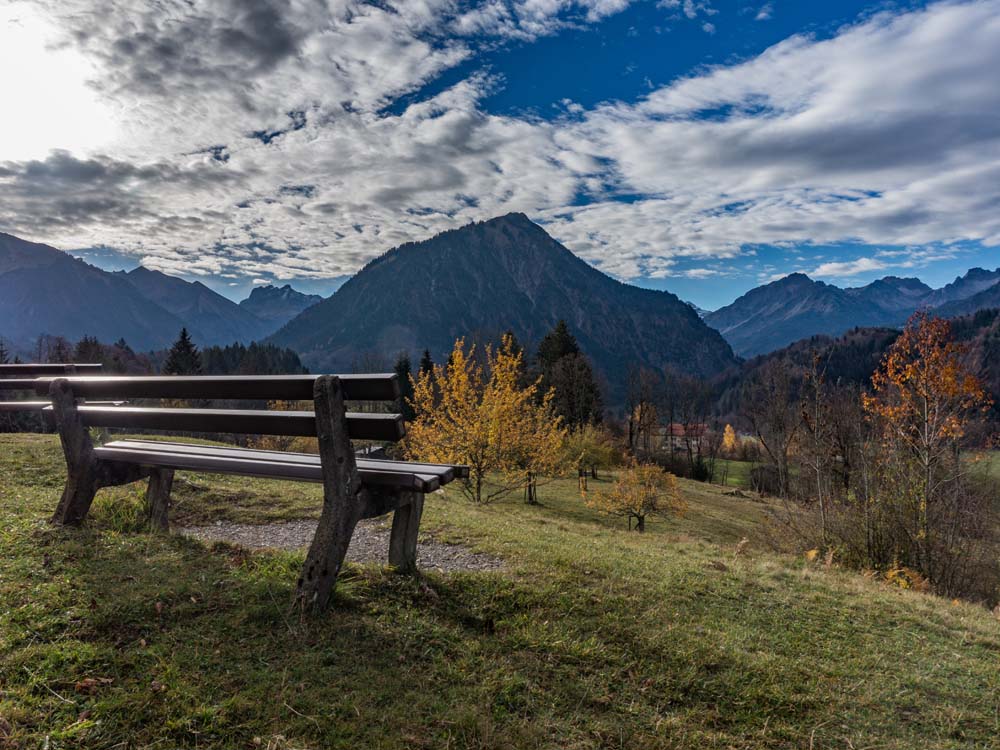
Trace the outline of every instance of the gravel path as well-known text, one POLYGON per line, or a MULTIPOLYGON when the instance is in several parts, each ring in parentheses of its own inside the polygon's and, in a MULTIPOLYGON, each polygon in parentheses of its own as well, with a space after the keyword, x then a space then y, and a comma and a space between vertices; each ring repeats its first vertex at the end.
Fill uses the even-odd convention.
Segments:
MULTIPOLYGON (((251 525, 220 522, 213 526, 179 528, 179 532, 208 542, 223 541, 236 544, 249 549, 277 548, 291 550, 306 548, 312 540, 317 522, 312 519, 266 525, 251 525)), ((418 567, 425 570, 450 571, 479 571, 496 570, 503 567, 503 561, 485 554, 477 553, 461 545, 447 544, 429 540, 422 540, 418 542, 417 557, 418 567)), ((347 555, 347 561, 385 564, 388 558, 389 524, 376 520, 365 520, 357 525, 347 555)))

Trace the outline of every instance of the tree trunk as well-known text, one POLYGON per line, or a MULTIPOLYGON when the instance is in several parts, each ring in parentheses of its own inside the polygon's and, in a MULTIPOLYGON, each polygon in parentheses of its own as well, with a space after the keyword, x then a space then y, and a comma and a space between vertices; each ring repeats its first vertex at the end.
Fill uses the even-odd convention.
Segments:
POLYGON ((636 527, 636 531, 642 533, 645 529, 645 516, 637 516, 636 527))

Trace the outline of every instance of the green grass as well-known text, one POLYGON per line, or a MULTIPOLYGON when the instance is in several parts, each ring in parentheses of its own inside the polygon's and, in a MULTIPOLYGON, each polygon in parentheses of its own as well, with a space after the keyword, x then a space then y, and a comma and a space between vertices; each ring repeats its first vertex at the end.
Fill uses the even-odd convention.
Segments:
POLYGON ((726 459, 717 459, 715 463, 715 481, 726 486, 746 489, 750 487, 750 472, 753 465, 751 462, 726 459))
MULTIPOLYGON (((691 508, 684 520, 653 519, 644 535, 625 532, 622 521, 597 516, 581 504, 573 480, 544 485, 539 508, 508 502, 476 508, 452 494, 430 497, 422 532, 502 556, 509 564, 503 572, 405 577, 377 567, 350 567, 341 579, 334 611, 319 620, 299 622, 288 611, 301 554, 244 553, 236 548, 130 531, 142 496, 134 487, 103 493, 87 529, 55 529, 45 523, 60 494, 63 468, 54 437, 0 435, 0 748, 777 748, 993 748, 1000 733, 1000 623, 984 609, 883 586, 855 574, 769 553, 757 535, 767 506, 713 487, 682 483, 691 508), (745 535, 752 542, 736 557, 736 544, 745 535)), ((320 491, 309 485, 188 475, 180 488, 177 515, 187 523, 220 517, 259 521, 316 514, 320 491)))

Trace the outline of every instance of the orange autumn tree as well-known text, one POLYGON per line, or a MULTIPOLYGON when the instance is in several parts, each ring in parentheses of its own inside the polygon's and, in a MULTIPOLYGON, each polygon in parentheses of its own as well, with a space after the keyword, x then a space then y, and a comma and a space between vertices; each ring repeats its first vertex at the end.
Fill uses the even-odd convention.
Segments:
POLYGON ((518 489, 525 489, 533 499, 538 476, 558 473, 566 431, 552 407, 552 392, 539 397, 537 381, 523 387, 523 354, 509 335, 504 337, 499 348, 485 347, 485 367, 476 361, 474 347, 465 348, 464 339, 457 340, 447 364, 413 377, 413 397, 410 402, 415 415, 408 428, 403 450, 412 460, 469 465, 471 479, 462 486, 469 497, 479 503, 489 502, 518 489))
POLYGON ((991 405, 984 388, 964 363, 965 348, 953 340, 949 322, 920 313, 915 314, 887 353, 872 379, 872 393, 863 397, 863 407, 875 429, 879 445, 877 468, 879 489, 873 501, 880 516, 894 520, 891 529, 896 563, 912 567, 933 581, 940 582, 947 572, 942 568, 947 551, 957 544, 951 536, 961 524, 964 470, 959 448, 970 420, 991 405))
POLYGON ((680 492, 676 477, 653 464, 634 463, 620 472, 611 491, 596 492, 585 499, 588 506, 606 514, 628 518, 630 530, 632 519, 636 521, 635 531, 644 532, 646 516, 661 514, 683 515, 687 508, 687 504, 680 492))

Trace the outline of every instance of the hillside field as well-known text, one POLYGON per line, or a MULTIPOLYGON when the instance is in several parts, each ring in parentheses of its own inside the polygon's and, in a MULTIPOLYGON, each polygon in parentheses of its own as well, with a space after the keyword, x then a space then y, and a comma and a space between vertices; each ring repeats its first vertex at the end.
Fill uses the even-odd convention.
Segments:
MULTIPOLYGON (((421 536, 463 544, 506 560, 503 571, 402 576, 376 566, 351 566, 342 577, 333 612, 303 623, 288 611, 302 553, 256 552, 135 530, 142 485, 102 492, 85 530, 55 529, 45 523, 60 495, 64 468, 56 436, 0 434, 0 748, 268 748, 272 750, 344 748, 880 748, 995 748, 1000 731, 1000 620, 983 608, 893 588, 857 574, 769 551, 765 503, 729 489, 681 482, 690 507, 684 519, 652 519, 644 535, 625 531, 625 521, 598 516, 582 503, 573 478, 543 485, 540 507, 527 507, 516 499, 476 508, 454 491, 429 497, 421 536)), ((318 486, 198 475, 178 475, 174 521, 185 525, 223 520, 256 523, 318 515, 318 486)), ((591 480, 591 492, 609 483, 591 480)))

